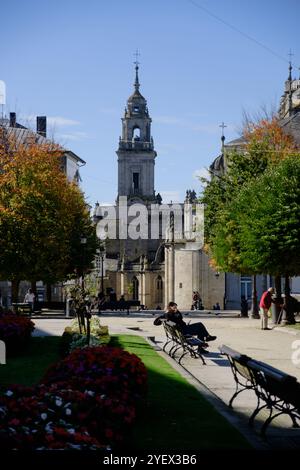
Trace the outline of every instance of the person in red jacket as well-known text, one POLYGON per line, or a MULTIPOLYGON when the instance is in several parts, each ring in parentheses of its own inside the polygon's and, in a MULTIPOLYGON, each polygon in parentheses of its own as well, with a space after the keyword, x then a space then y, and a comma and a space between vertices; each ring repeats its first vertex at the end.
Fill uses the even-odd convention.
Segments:
POLYGON ((268 312, 271 306, 272 301, 274 303, 276 302, 272 299, 272 295, 273 295, 275 291, 273 287, 270 287, 268 290, 263 293, 261 298, 260 301, 259 308, 260 306, 261 325, 261 329, 264 330, 270 330, 270 328, 268 328, 268 312))

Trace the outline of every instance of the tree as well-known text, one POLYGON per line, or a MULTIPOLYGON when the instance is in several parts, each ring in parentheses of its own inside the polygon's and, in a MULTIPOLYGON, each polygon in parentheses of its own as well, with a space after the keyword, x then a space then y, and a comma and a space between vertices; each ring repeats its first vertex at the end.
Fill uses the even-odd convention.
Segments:
POLYGON ((34 138, 30 139, 25 143, 19 143, 7 135, 6 130, 1 128, 0 133, 0 248, 1 252, 0 267, 0 275, 2 279, 12 280, 13 289, 13 300, 16 302, 19 282, 25 279, 32 281, 41 280, 52 283, 66 278, 68 274, 74 274, 75 267, 81 269, 90 265, 97 242, 95 232, 92 226, 87 208, 80 190, 75 184, 68 181, 61 168, 62 149, 53 143, 37 144, 34 138), (84 235, 87 240, 84 256, 80 238, 84 235))
POLYGON ((205 239, 210 254, 218 268, 222 270, 237 270, 239 265, 236 229, 230 214, 232 210, 231 202, 236 198, 242 186, 265 172, 267 168, 278 163, 291 155, 297 155, 298 151, 292 137, 285 134, 279 125, 278 120, 274 118, 270 121, 263 120, 256 124, 249 125, 244 135, 245 141, 244 152, 235 151, 226 155, 227 169, 224 175, 212 177, 211 182, 202 178, 206 185, 201 201, 205 204, 205 239))
MULTIPOLYGON (((241 250, 239 232, 239 222, 236 212, 235 201, 238 197, 242 187, 258 177, 271 167, 292 155, 297 155, 298 151, 292 137, 284 133, 276 117, 269 120, 262 120, 257 123, 248 123, 247 128, 244 132, 244 149, 241 153, 236 151, 225 155, 227 169, 224 175, 212 177, 211 181, 207 181, 202 200, 205 205, 205 239, 208 252, 214 265, 218 270, 253 275, 253 287, 252 305, 257 306, 255 275, 261 273, 258 267, 247 263, 247 259, 242 259, 240 255, 241 250)), ((280 279, 280 275, 276 277, 278 287, 280 279)))
POLYGON ((241 265, 246 265, 254 270, 280 277, 284 275, 286 280, 285 291, 287 307, 288 321, 293 324, 294 318, 289 307, 289 277, 300 275, 300 226, 299 222, 300 204, 300 154, 287 158, 278 164, 271 167, 263 174, 242 188, 234 203, 235 218, 239 226, 238 233, 240 250, 239 252, 241 265))

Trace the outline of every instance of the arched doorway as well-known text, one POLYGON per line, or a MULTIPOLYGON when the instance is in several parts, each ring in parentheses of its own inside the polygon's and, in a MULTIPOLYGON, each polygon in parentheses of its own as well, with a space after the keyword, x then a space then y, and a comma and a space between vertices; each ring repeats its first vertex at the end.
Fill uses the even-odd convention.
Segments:
POLYGON ((163 281, 161 276, 159 275, 156 279, 156 303, 158 303, 159 304, 163 302, 163 281))
POLYGON ((132 280, 132 285, 133 289, 132 294, 132 299, 135 300, 139 300, 139 282, 136 276, 134 276, 132 280))

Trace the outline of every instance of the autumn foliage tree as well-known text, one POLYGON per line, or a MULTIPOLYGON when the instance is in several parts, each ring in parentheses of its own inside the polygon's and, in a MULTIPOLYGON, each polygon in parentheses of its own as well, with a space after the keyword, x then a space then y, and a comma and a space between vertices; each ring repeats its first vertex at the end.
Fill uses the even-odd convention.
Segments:
POLYGON ((34 281, 41 280, 48 283, 65 280, 67 276, 83 270, 91 264, 97 243, 95 231, 91 224, 89 214, 82 194, 76 184, 68 181, 62 169, 62 149, 54 143, 37 144, 34 137, 25 143, 19 143, 9 136, 4 128, 0 128, 0 275, 1 279, 12 280, 13 300, 17 299, 19 281, 24 280, 34 281), (81 246, 80 239, 84 236, 87 241, 85 246, 81 246))
POLYGON ((263 120, 258 123, 248 124, 247 128, 244 133, 245 142, 243 151, 237 151, 226 154, 226 170, 225 174, 213 177, 210 181, 205 181, 206 185, 201 202, 205 203, 205 239, 210 255, 219 269, 228 270, 239 272, 239 269, 247 270, 247 266, 240 266, 238 253, 239 249, 236 235, 237 231, 231 216, 232 203, 244 185, 257 178, 269 168, 288 157, 299 153, 291 136, 285 134, 279 124, 277 118, 270 120, 263 120))
MULTIPOLYGON (((226 170, 225 174, 213 177, 210 181, 206 181, 206 187, 204 191, 202 201, 205 205, 205 239, 208 252, 216 269, 223 271, 254 275, 263 273, 261 265, 250 260, 250 257, 240 256, 245 247, 246 239, 240 236, 240 221, 243 215, 239 211, 236 202, 242 189, 258 179, 266 172, 276 167, 284 160, 299 155, 293 138, 289 135, 285 134, 277 119, 263 120, 257 123, 249 123, 244 133, 244 147, 242 151, 237 151, 226 154, 226 170)), ((253 201, 257 200, 256 195, 252 193, 253 201)), ((273 225, 270 219, 270 229, 272 230, 273 225)), ((280 274, 277 279, 280 286, 280 274)), ((276 262, 276 254, 273 262, 276 262)))

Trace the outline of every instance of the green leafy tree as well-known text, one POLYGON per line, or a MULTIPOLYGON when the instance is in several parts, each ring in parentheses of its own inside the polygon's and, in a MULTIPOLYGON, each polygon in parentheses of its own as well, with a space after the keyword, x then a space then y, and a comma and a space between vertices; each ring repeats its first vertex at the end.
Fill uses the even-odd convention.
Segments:
POLYGON ((235 200, 233 209, 231 214, 238 226, 239 250, 240 261, 241 265, 248 266, 253 270, 262 273, 266 273, 276 276, 285 276, 286 280, 285 291, 287 306, 288 321, 293 324, 294 318, 289 307, 289 277, 300 275, 300 225, 299 221, 300 207, 300 155, 295 155, 271 167, 260 176, 243 187, 235 200))
POLYGON ((277 119, 273 118, 271 121, 263 120, 248 127, 244 134, 245 142, 244 151, 228 153, 225 158, 227 167, 226 171, 223 175, 215 176, 209 181, 202 179, 206 186, 201 200, 205 205, 205 239, 209 253, 220 270, 232 270, 238 272, 239 260, 235 255, 238 250, 236 234, 236 227, 231 222, 229 206, 237 196, 242 186, 263 173, 269 167, 298 152, 292 138, 284 133, 279 124, 277 119), (232 242, 232 255, 228 259, 232 242), (220 236, 220 229, 223 235, 220 236))
MULTIPOLYGON (((255 275, 262 272, 258 266, 248 263, 246 258, 241 259, 241 240, 239 236, 239 217, 235 203, 243 186, 256 179, 267 170, 292 155, 297 155, 298 151, 292 138, 284 133, 279 124, 277 118, 270 120, 263 120, 256 124, 249 125, 244 134, 245 143, 243 152, 233 152, 226 155, 227 171, 222 175, 213 177, 211 181, 207 181, 202 200, 205 205, 205 236, 206 248, 211 259, 211 263, 216 269, 227 272, 234 272, 253 275, 253 313, 257 312, 256 281, 255 275)), ((275 278, 278 292, 280 287, 280 274, 275 278)))

